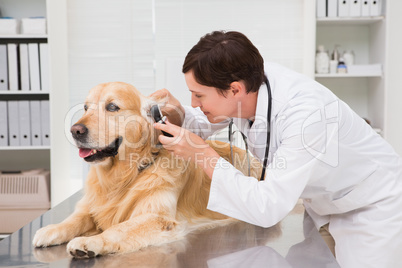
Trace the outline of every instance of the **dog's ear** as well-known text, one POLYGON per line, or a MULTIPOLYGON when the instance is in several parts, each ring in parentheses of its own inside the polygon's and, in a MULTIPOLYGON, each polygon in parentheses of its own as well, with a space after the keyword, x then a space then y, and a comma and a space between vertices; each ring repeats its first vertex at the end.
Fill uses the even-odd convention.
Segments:
POLYGON ((143 97, 141 100, 141 114, 149 123, 153 124, 154 122, 151 116, 150 110, 152 106, 157 105, 161 106, 159 107, 163 107, 165 106, 167 102, 167 98, 159 99, 156 100, 151 98, 143 97))
POLYGON ((158 141, 158 137, 161 133, 160 131, 153 128, 152 125, 154 123, 154 119, 152 118, 150 110, 152 106, 156 105, 160 105, 160 107, 161 107, 165 106, 167 102, 167 98, 159 99, 155 100, 150 98, 145 97, 141 97, 141 113, 142 117, 146 119, 146 120, 150 125, 151 126, 149 129, 151 133, 151 147, 155 148, 158 150, 160 149, 160 145, 158 141))

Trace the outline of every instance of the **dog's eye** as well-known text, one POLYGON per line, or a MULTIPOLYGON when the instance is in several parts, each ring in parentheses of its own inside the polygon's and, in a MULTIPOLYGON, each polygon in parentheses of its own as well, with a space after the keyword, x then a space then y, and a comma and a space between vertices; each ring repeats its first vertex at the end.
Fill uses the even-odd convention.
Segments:
POLYGON ((117 105, 113 103, 109 103, 106 107, 106 110, 112 112, 118 111, 120 109, 117 105))
POLYGON ((88 107, 85 103, 84 108, 84 110, 87 111, 88 109, 88 107))

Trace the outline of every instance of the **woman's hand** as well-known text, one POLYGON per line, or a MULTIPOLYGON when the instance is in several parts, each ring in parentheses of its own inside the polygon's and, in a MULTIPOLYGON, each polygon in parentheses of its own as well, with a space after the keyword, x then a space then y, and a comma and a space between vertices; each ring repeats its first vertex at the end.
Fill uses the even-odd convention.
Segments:
POLYGON ((184 119, 185 112, 183 107, 179 101, 166 89, 160 89, 151 94, 149 97, 156 100, 164 99, 168 100, 165 106, 161 107, 161 111, 164 116, 166 116, 169 121, 174 124, 178 126, 182 126, 184 119))
POLYGON ((171 122, 166 122, 166 124, 155 123, 154 128, 164 131, 173 135, 173 137, 169 137, 161 135, 159 136, 159 140, 165 149, 176 155, 193 162, 203 169, 210 178, 212 178, 213 171, 217 162, 220 157, 218 153, 209 146, 202 138, 186 129, 180 127, 170 123, 171 122))

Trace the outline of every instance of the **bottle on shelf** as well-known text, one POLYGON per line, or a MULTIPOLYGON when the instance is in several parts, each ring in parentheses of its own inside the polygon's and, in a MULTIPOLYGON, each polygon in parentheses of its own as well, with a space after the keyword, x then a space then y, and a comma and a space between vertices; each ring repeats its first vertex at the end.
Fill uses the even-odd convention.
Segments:
POLYGON ((352 65, 354 65, 354 54, 353 50, 346 50, 348 51, 344 51, 343 56, 342 56, 345 61, 346 66, 348 67, 352 65))
POLYGON ((336 74, 337 72, 338 61, 336 60, 330 60, 330 64, 329 68, 330 74, 336 74))
POLYGON ((333 74, 338 73, 338 66, 340 55, 338 48, 341 45, 335 45, 335 46, 331 54, 330 65, 330 73, 333 74))
POLYGON ((339 50, 338 52, 338 47, 340 47, 340 45, 335 45, 334 49, 331 55, 331 60, 333 60, 338 62, 340 57, 339 50))
POLYGON ((343 74, 347 73, 347 66, 346 66, 343 58, 340 58, 338 64, 337 69, 337 73, 343 74))
POLYGON ((324 74, 329 73, 329 56, 327 50, 326 52, 324 46, 320 45, 318 48, 316 56, 316 73, 320 74, 324 74))

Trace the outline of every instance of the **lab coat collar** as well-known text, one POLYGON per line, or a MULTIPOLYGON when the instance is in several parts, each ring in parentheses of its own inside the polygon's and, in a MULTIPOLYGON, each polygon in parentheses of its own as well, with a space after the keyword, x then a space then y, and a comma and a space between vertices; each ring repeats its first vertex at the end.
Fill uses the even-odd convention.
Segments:
POLYGON ((264 82, 260 88, 258 92, 258 95, 256 109, 255 115, 254 122, 251 129, 252 129, 258 125, 260 129, 261 128, 261 124, 267 129, 269 128, 268 123, 267 115, 268 109, 268 89, 266 84, 264 82))
POLYGON ((255 115, 253 118, 249 118, 254 121, 251 127, 250 126, 249 119, 240 118, 233 118, 235 124, 241 131, 247 135, 250 130, 258 127, 259 129, 263 128, 267 129, 268 122, 267 118, 268 104, 268 91, 267 87, 264 82, 260 88, 259 89, 257 99, 257 103, 256 108, 255 115))
POLYGON ((258 92, 256 110, 254 118, 254 122, 250 128, 248 119, 238 118, 234 118, 234 122, 238 129, 246 135, 248 139, 248 143, 251 148, 249 148, 253 151, 253 149, 258 149, 254 152, 259 156, 263 157, 265 151, 266 145, 266 134, 269 130, 268 122, 267 118, 268 104, 268 91, 267 87, 264 82, 261 86, 258 92))

